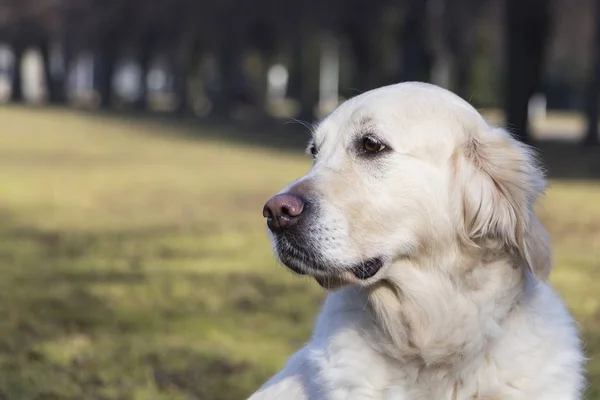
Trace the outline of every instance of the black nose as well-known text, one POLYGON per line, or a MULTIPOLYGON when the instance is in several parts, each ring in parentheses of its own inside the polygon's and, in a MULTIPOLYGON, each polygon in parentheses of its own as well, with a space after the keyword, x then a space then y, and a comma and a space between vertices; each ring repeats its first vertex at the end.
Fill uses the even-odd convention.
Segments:
POLYGON ((289 193, 285 193, 276 195, 269 199, 265 205, 263 211, 263 216, 267 218, 267 224, 270 230, 274 232, 280 232, 291 227, 297 223, 305 205, 302 199, 296 195, 289 193))

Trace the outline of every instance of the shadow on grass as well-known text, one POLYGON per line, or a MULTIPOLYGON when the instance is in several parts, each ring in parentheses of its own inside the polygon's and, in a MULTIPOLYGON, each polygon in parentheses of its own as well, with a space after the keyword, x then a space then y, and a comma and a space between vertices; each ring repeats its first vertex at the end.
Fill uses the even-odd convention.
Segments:
MULTIPOLYGON (((75 114, 88 118, 96 123, 111 121, 130 125, 138 131, 148 135, 157 135, 185 140, 207 139, 241 145, 252 146, 299 154, 303 152, 310 135, 309 129, 304 125, 314 121, 305 121, 262 119, 252 123, 243 123, 230 120, 208 118, 202 119, 189 116, 184 117, 177 115, 129 111, 84 111, 68 108, 50 108, 39 109, 35 112, 75 114)), ((600 146, 585 146, 566 141, 554 140, 542 140, 532 144, 538 151, 548 172, 549 178, 558 179, 600 179, 600 146)))
MULTIPOLYGON (((262 119, 256 122, 248 123, 237 122, 233 120, 210 118, 201 119, 190 116, 185 117, 163 114, 141 112, 109 111, 83 111, 79 113, 95 122, 110 121, 127 124, 133 124, 138 128, 146 126, 152 126, 155 133, 157 126, 161 131, 163 136, 184 139, 207 139, 232 143, 240 145, 255 146, 289 152, 298 153, 303 152, 310 137, 309 129, 305 126, 314 121, 307 121, 262 119)), ((72 113, 77 111, 69 109, 62 111, 72 113)), ((146 134, 152 134, 148 130, 146 134)))
MULTIPOLYGON (((245 125, 231 121, 217 120, 203 120, 191 118, 180 120, 171 117, 142 113, 138 114, 107 112, 85 114, 90 118, 115 120, 126 123, 149 124, 163 128, 165 136, 176 135, 181 138, 188 139, 208 139, 280 150, 297 153, 303 152, 310 134, 309 130, 301 123, 292 121, 264 120, 257 124, 245 125), (174 124, 185 129, 172 130, 174 124)), ((571 142, 547 140, 534 143, 533 146, 537 149, 548 172, 549 178, 556 179, 600 179, 600 146, 583 146, 571 142)))
POLYGON ((540 156, 547 171, 549 178, 554 179, 580 180, 587 179, 600 179, 600 146, 596 147, 588 147, 567 143, 552 141, 544 141, 535 144, 540 156))
MULTIPOLYGON (((173 229, 167 228, 147 231, 82 233, 64 231, 50 232, 20 226, 6 214, 0 227, 0 252, 2 256, 0 298, 0 399, 129 399, 141 393, 152 399, 177 399, 230 400, 243 398, 260 385, 273 371, 261 361, 245 354, 243 349, 257 345, 269 346, 277 340, 292 349, 299 347, 308 336, 315 312, 322 298, 317 290, 308 294, 303 281, 290 279, 286 273, 271 274, 263 270, 230 272, 226 264, 216 265, 214 271, 196 271, 171 265, 172 259, 202 258, 199 253, 174 252, 165 259, 158 253, 139 254, 138 242, 172 237, 173 229), (235 345, 223 346, 217 337, 227 338, 235 345)), ((287 352, 268 356, 286 358, 287 352)))
MULTIPOLYGON (((212 118, 199 118, 174 114, 118 110, 105 111, 101 110, 83 110, 61 107, 45 107, 34 111, 40 113, 63 113, 67 115, 78 115, 100 123, 110 121, 131 125, 144 134, 155 135, 158 127, 161 136, 177 138, 185 140, 206 139, 278 150, 298 154, 303 152, 310 135, 308 125, 316 121, 279 120, 263 118, 251 123, 244 123, 232 120, 212 118)), ((539 152, 551 178, 556 179, 600 179, 600 146, 585 146, 565 140, 540 140, 532 144, 539 152)), ((21 110, 24 106, 4 105, 9 107, 21 110)))
MULTIPOLYGON (((144 133, 156 132, 156 127, 160 128, 161 136, 176 137, 183 139, 206 139, 279 150, 292 153, 302 153, 310 136, 309 129, 303 125, 314 121, 301 122, 290 120, 286 121, 269 119, 262 119, 252 124, 220 119, 202 119, 191 117, 183 117, 166 114, 157 114, 141 112, 109 111, 83 111, 79 114, 96 121, 112 121, 128 124, 134 124, 137 128, 154 127, 144 133)), ((600 146, 585 146, 570 142, 557 140, 542 140, 532 143, 539 153, 551 179, 600 179, 600 146)), ((79 112, 71 109, 57 109, 62 112, 72 113, 79 112)), ((58 110, 50 108, 50 113, 58 110)))

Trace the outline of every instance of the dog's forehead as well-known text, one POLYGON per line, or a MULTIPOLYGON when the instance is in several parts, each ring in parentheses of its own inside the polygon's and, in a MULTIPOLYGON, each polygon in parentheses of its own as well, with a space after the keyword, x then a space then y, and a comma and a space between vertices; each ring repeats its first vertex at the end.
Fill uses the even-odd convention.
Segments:
POLYGON ((436 140, 445 132, 450 136, 458 135, 464 132, 463 125, 479 122, 483 119, 478 112, 468 103, 454 94, 444 89, 432 85, 419 83, 404 83, 373 90, 362 94, 343 103, 322 122, 315 131, 314 138, 319 146, 325 146, 329 143, 337 143, 356 134, 374 132, 391 142, 399 140, 405 142, 415 139, 417 132, 435 132, 436 140))

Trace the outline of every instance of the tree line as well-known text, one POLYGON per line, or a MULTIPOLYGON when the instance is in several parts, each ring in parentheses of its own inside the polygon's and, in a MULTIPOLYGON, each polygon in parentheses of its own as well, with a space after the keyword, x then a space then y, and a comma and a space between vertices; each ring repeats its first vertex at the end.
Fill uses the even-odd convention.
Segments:
MULTIPOLYGON (((288 95, 300 103, 299 118, 311 120, 318 100, 319 40, 325 35, 341 38, 350 55, 351 73, 344 88, 363 91, 385 84, 410 80, 431 81, 436 64, 446 63, 446 86, 468 100, 472 95, 472 86, 478 42, 477 28, 481 10, 495 2, 502 23, 504 50, 503 65, 497 67, 501 79, 500 92, 508 126, 522 141, 528 141, 528 104, 532 95, 543 90, 543 71, 554 14, 553 0, 368 0, 220 0, 214 2, 195 0, 0 0, 0 40, 10 46, 18 66, 26 49, 36 48, 42 56, 48 101, 56 105, 67 102, 65 76, 51 71, 51 49, 58 47, 67 70, 80 51, 91 51, 98 66, 95 70, 94 82, 101 108, 112 108, 114 99, 113 82, 119 58, 125 53, 135 58, 144 77, 148 74, 152 57, 158 53, 165 54, 175 78, 174 89, 177 95, 179 113, 190 109, 189 77, 197 72, 199 63, 206 54, 213 55, 219 71, 217 83, 210 94, 214 115, 227 117, 240 97, 239 81, 243 78, 242 55, 250 49, 260 57, 262 66, 283 59, 289 71, 288 95)), ((600 87, 600 0, 594 0, 598 28, 590 52, 592 56, 585 102, 588 127, 585 143, 597 144, 598 95, 600 87)), ((13 68, 11 102, 23 101, 22 79, 19 68, 13 68)), ((147 107, 146 84, 142 82, 141 93, 133 107, 143 109, 147 107)), ((258 88, 251 95, 260 106, 266 93, 258 88)))

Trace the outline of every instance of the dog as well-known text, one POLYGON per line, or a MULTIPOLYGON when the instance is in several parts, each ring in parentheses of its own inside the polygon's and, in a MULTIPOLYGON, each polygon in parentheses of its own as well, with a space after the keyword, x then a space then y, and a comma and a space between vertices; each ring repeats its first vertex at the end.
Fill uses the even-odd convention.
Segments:
POLYGON ((310 341, 290 359, 285 367, 251 396, 250 400, 409 400, 579 400, 584 389, 582 346, 576 326, 565 305, 548 283, 551 261, 549 236, 534 213, 534 204, 546 186, 544 175, 531 148, 514 139, 506 130, 491 126, 469 103, 445 89, 425 83, 407 82, 368 91, 343 103, 315 128, 307 152, 315 161, 307 175, 289 185, 265 203, 264 212, 275 252, 283 264, 296 273, 311 276, 329 291, 310 341))

